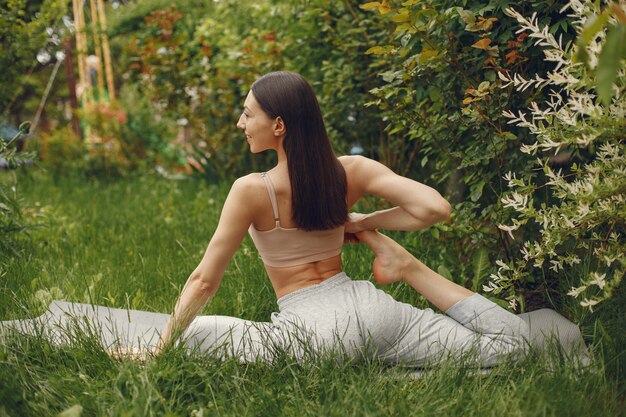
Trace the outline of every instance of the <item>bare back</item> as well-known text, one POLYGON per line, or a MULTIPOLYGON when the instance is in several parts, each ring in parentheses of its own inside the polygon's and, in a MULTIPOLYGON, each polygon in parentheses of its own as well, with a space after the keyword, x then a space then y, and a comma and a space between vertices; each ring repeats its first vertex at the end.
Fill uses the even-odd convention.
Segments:
MULTIPOLYGON (((301 288, 319 283, 341 271, 341 254, 323 260, 289 267, 273 267, 266 264, 265 268, 277 296, 280 297, 301 288)), ((279 165, 268 172, 275 189, 281 226, 285 228, 294 228, 298 227, 292 220, 291 188, 286 167, 279 165)), ((253 225, 258 231, 271 230, 275 225, 271 202, 264 182, 259 174, 252 174, 250 179, 254 184, 254 205, 256 209, 253 218, 253 225)), ((351 187, 350 158, 340 158, 346 172, 348 183, 348 207, 352 206, 360 197, 355 191, 355 187, 351 187)))

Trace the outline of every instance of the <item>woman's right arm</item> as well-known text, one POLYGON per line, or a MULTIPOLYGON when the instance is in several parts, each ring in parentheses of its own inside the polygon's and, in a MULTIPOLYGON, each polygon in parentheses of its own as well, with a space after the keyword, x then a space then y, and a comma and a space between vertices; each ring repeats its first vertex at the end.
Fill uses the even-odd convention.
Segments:
POLYGON ((347 227, 346 232, 354 233, 364 230, 373 230, 379 228, 391 230, 420 230, 428 227, 437 222, 446 220, 450 217, 451 206, 436 190, 426 185, 405 177, 396 174, 381 163, 371 159, 360 156, 352 156, 349 169, 350 175, 349 187, 354 187, 353 194, 360 196, 367 194, 374 195, 388 201, 396 207, 363 215, 351 214, 351 220, 347 227))
POLYGON ((224 204, 218 225, 205 252, 203 259, 191 274, 182 290, 171 317, 162 333, 156 349, 157 353, 166 346, 173 343, 185 330, 210 299, 216 292, 230 260, 240 244, 252 221, 253 209, 250 200, 251 191, 249 182, 245 177, 235 181, 224 204))

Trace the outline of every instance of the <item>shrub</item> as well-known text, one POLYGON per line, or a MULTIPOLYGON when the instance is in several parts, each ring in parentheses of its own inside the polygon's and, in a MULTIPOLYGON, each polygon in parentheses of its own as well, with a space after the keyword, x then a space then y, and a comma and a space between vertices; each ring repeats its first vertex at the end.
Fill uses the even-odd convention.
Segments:
POLYGON ((70 126, 66 126, 46 132, 42 132, 38 136, 32 143, 29 143, 29 149, 36 151, 43 167, 50 170, 55 177, 77 170, 82 169, 84 164, 84 152, 82 140, 76 136, 70 126))
POLYGON ((510 191, 501 200, 514 214, 511 224, 498 226, 513 238, 513 231, 520 237, 518 258, 509 262, 499 261, 499 271, 492 276, 486 291, 505 294, 514 306, 519 298, 517 289, 535 274, 542 273, 549 279, 558 280, 565 270, 582 263, 589 272, 578 277, 568 294, 579 299, 582 306, 590 308, 611 296, 626 272, 626 240, 623 235, 626 216, 626 148, 624 141, 626 134, 626 100, 623 95, 626 84, 626 71, 622 63, 626 55, 626 49, 622 46, 626 41, 626 14, 618 5, 614 17, 599 12, 592 3, 573 0, 567 5, 580 36, 589 38, 575 46, 565 46, 552 35, 548 26, 539 25, 536 15, 528 19, 513 9, 506 10, 542 49, 546 60, 556 64, 555 68, 544 75, 538 74, 528 78, 512 73, 500 73, 500 79, 520 91, 528 89, 550 89, 550 98, 543 102, 532 102, 527 111, 504 112, 510 123, 527 129, 535 136, 532 142, 521 147, 522 152, 536 157, 534 169, 545 175, 508 173, 506 177, 510 191), (608 98, 600 97, 604 89, 597 77, 607 77, 607 70, 611 72, 608 98), (604 14, 610 25, 603 28, 598 23, 604 14), (586 62, 575 61, 575 56, 586 56, 586 62), (553 166, 557 157, 560 161, 559 169, 553 166))
POLYGON ((123 86, 120 92, 120 106, 126 110, 126 122, 120 128, 120 140, 123 152, 133 168, 143 170, 159 165, 169 166, 177 164, 185 164, 180 159, 180 151, 173 143, 176 134, 175 125, 172 121, 159 116, 156 108, 140 92, 136 85, 129 83, 123 86))
MULTIPOLYGON (((14 246, 16 236, 26 232, 27 227, 22 221, 22 215, 20 203, 17 193, 17 182, 15 178, 12 185, 5 184, 4 182, 0 182, 0 252, 5 253, 16 253, 14 246)), ((12 169, 24 164, 28 160, 34 158, 33 153, 17 153, 14 146, 19 137, 28 132, 30 123, 23 123, 20 127, 20 131, 14 137, 9 140, 0 137, 0 159, 4 159, 12 169)))

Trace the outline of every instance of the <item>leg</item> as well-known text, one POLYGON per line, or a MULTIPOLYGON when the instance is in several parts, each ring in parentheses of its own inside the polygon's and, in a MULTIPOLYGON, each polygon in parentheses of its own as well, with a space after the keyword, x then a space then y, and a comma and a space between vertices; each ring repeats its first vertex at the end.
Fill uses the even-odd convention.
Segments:
POLYGON ((197 349, 201 351, 213 353, 222 358, 234 357, 239 359, 241 363, 252 362, 259 360, 271 361, 273 354, 281 345, 280 338, 277 332, 277 328, 270 323, 264 322, 255 322, 227 316, 197 316, 182 336, 183 343, 191 350, 197 349))
POLYGON ((473 295, 473 292, 449 280, 433 271, 414 257, 405 249, 390 238, 375 231, 365 231, 357 234, 358 238, 369 246, 374 252, 376 256, 373 266, 374 277, 379 284, 389 284, 396 281, 403 280, 426 298, 434 305, 443 311, 451 307, 462 299, 473 295))
POLYGON ((435 356, 447 352, 460 353, 476 350, 481 365, 494 365, 504 356, 516 354, 525 349, 528 336, 528 327, 524 321, 485 298, 450 281, 431 270, 391 239, 377 232, 368 231, 357 234, 358 238, 369 245, 376 255, 374 263, 374 277, 380 283, 384 284, 403 280, 423 295, 431 302, 446 313, 450 318, 413 308, 403 314, 407 319, 409 330, 401 342, 407 344, 404 352, 414 355, 419 351, 418 357, 435 356), (429 351, 424 355, 424 347, 429 351), (410 345, 417 343, 416 348, 410 345))

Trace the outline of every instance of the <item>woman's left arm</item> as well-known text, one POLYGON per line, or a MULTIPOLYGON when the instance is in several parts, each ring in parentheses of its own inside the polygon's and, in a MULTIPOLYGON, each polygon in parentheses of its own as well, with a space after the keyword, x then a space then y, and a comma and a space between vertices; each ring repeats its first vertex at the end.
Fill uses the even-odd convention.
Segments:
POLYGON ((210 298, 216 293, 229 262, 245 235, 252 220, 253 210, 251 206, 249 197, 251 192, 249 179, 244 177, 235 181, 224 204, 217 228, 209 243, 202 260, 189 277, 179 297, 171 317, 162 333, 156 349, 156 353, 160 352, 164 347, 175 342, 204 307, 210 298))
MULTIPOLYGON (((347 233, 357 233, 364 230, 373 230, 379 228, 391 230, 420 230, 428 227, 435 223, 449 219, 451 211, 451 206, 436 190, 426 185, 405 177, 398 175, 379 162, 360 156, 344 157, 350 172, 352 195, 357 197, 368 194, 383 198, 396 207, 390 209, 382 210, 367 214, 351 213, 345 229, 347 233)), ((352 201, 356 201, 356 198, 352 197, 352 201)))
POLYGON ((349 220, 345 226, 346 233, 358 233, 365 230, 374 230, 378 228, 383 228, 387 230, 414 231, 425 229, 437 222, 447 220, 448 216, 443 212, 440 216, 435 216, 416 218, 401 207, 397 206, 392 208, 380 210, 368 214, 353 212, 349 214, 349 220))

